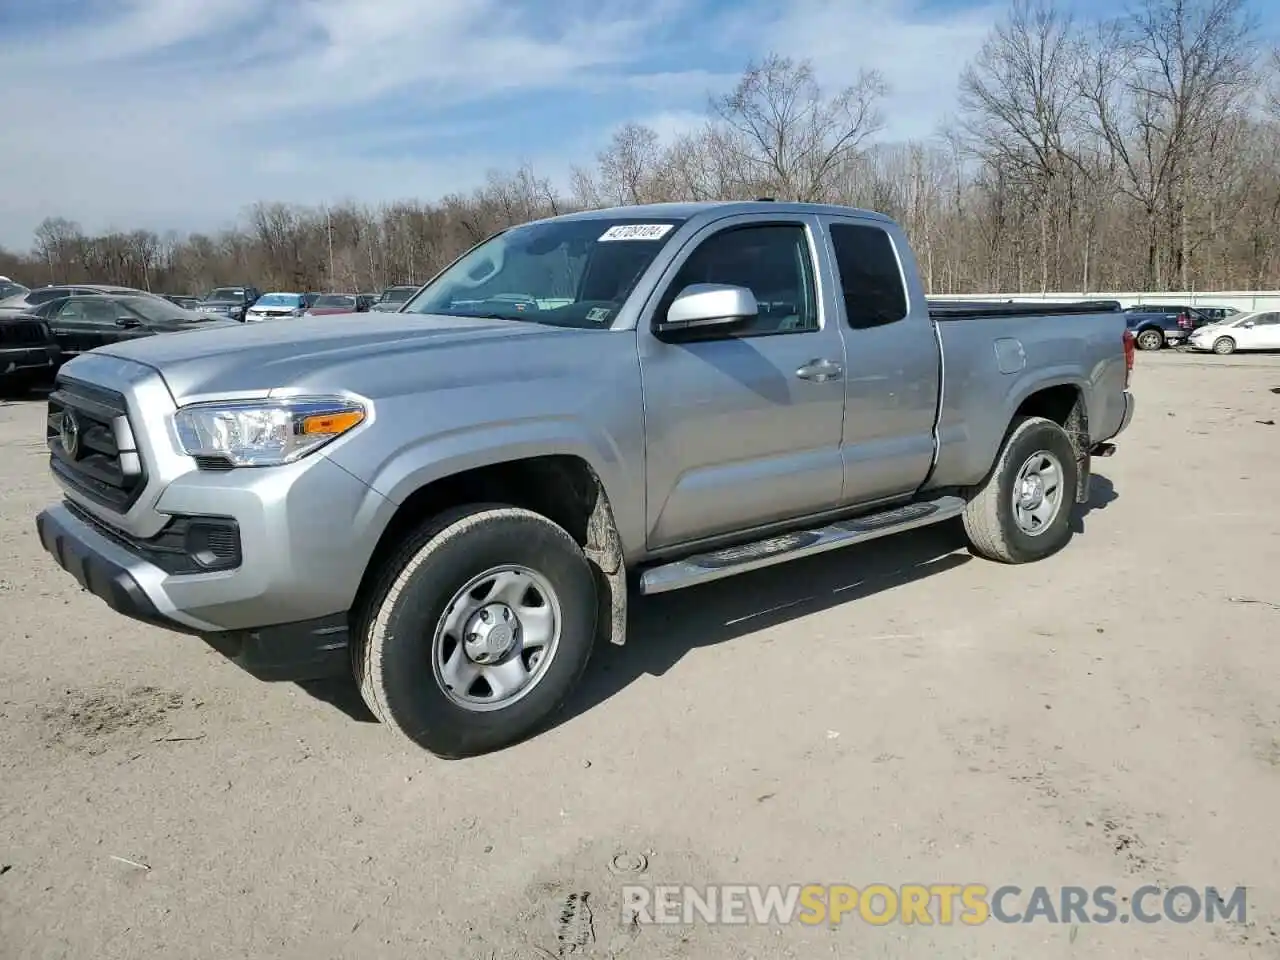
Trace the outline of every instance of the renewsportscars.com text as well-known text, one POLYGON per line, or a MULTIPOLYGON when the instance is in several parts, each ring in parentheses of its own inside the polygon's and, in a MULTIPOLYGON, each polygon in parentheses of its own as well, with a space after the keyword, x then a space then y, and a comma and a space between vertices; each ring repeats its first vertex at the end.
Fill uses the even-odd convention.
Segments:
POLYGON ((1224 893, 1215 887, 1174 886, 1166 888, 1146 884, 1124 893, 1113 886, 1033 886, 969 884, 872 884, 867 886, 811 884, 807 885, 623 886, 623 922, 661 924, 738 924, 783 925, 792 923, 837 925, 850 920, 869 924, 978 925, 993 922, 1011 924, 1214 923, 1224 921, 1243 923, 1246 919, 1246 887, 1235 887, 1224 893))

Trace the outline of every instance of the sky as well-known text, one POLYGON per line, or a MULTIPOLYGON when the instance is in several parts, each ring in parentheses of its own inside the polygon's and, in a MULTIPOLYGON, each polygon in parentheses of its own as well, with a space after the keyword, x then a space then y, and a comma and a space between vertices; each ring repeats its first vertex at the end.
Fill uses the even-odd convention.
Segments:
POLYGON ((884 138, 928 137, 954 105, 957 76, 1006 7, 977 0, 470 0, 0 0, 0 245, 25 250, 42 218, 62 215, 87 229, 215 230, 231 224, 258 199, 309 204, 427 199, 480 185, 488 170, 512 170, 525 163, 565 185, 572 165, 590 163, 620 124, 648 123, 669 138, 704 118, 709 95, 729 90, 748 62, 771 52, 812 60, 821 83, 839 88, 865 68, 879 69, 890 85, 884 138))

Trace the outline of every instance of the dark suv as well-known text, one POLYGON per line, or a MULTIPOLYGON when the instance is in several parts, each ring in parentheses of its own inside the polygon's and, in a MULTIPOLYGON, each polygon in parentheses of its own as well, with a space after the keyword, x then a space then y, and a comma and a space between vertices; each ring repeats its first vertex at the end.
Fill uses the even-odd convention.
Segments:
POLYGON ((240 321, 244 321, 246 312, 262 295, 261 290, 251 286, 226 286, 216 288, 204 297, 194 308, 197 312, 215 314, 240 321))

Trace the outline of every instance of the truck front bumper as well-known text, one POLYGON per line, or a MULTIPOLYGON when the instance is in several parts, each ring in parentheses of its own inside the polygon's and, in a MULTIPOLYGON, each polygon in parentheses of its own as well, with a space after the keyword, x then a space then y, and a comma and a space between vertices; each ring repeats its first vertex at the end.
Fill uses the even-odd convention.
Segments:
POLYGON ((42 511, 35 520, 42 545, 84 589, 105 602, 111 609, 131 619, 181 633, 198 636, 249 673, 263 680, 306 680, 340 675, 349 671, 348 618, 345 614, 248 630, 219 630, 177 611, 163 585, 170 576, 163 569, 142 559, 129 545, 61 503, 42 511))

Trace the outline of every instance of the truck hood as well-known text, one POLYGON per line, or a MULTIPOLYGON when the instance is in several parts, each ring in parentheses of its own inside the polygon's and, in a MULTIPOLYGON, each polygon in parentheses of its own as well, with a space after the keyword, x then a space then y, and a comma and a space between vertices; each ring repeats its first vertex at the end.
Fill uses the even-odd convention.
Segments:
POLYGON ((398 388, 383 372, 395 368, 415 375, 420 385, 430 371, 421 365, 390 364, 391 359, 410 353, 450 354, 445 367, 451 377, 484 375, 474 359, 452 357, 458 350, 472 350, 478 343, 579 334, 585 332, 518 321, 411 314, 374 314, 362 313, 298 319, 283 323, 244 324, 232 322, 224 328, 192 331, 180 337, 163 336, 137 339, 104 346, 92 351, 145 364, 159 371, 178 403, 217 396, 264 396, 272 390, 348 390, 371 396, 398 388))

